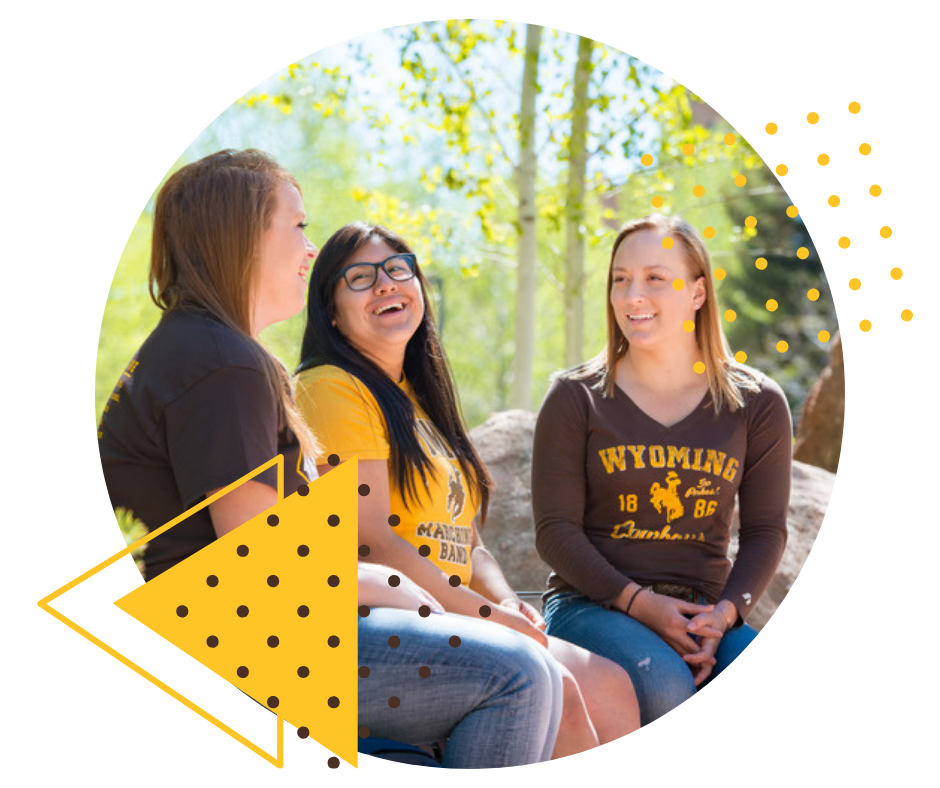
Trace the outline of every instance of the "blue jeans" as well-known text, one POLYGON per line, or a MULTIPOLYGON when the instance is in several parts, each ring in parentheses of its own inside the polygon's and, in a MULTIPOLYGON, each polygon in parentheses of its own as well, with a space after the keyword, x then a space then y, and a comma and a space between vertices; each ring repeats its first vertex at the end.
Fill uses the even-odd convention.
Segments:
POLYGON ((563 692, 561 676, 547 650, 528 638, 496 624, 455 615, 435 614, 423 619, 414 611, 373 607, 368 617, 358 619, 359 665, 369 667, 368 677, 358 679, 359 725, 368 727, 372 735, 413 743, 447 740, 443 766, 453 768, 476 768, 514 766, 546 760, 551 756, 561 717, 563 692), (392 648, 387 640, 393 635, 400 637, 400 645, 392 648), (388 699, 394 696, 400 700, 400 706, 392 709, 388 699), (431 670, 425 679, 418 674, 423 665, 431 670), (449 639, 457 634, 461 644, 453 648, 449 639))
MULTIPOLYGON (((645 725, 658 718, 695 694, 696 688, 691 670, 674 649, 647 627, 619 611, 604 608, 578 593, 562 592, 547 600, 543 613, 549 633, 613 660, 626 670, 634 685, 641 713, 641 724, 645 725)), ((717 662, 703 687, 729 665, 758 634, 753 628, 745 625, 728 631, 721 640, 715 656, 717 662)))

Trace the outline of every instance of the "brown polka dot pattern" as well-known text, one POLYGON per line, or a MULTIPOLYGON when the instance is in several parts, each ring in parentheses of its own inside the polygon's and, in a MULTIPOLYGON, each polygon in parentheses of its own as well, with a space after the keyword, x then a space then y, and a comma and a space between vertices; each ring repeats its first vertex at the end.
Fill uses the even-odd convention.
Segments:
POLYGON ((370 729, 366 726, 361 726, 358 730, 358 734, 359 738, 368 738, 370 735, 370 729))
POLYGON ((364 497, 368 496, 370 492, 370 487, 366 484, 361 484, 358 488, 358 492, 360 496, 364 497))
POLYGON ((427 666, 423 666, 419 668, 418 673, 421 678, 428 678, 431 674, 431 669, 427 666))
POLYGON ((453 587, 457 587, 461 585, 460 577, 456 575, 452 575, 449 579, 449 584, 453 587))
POLYGON ((449 645, 454 648, 459 647, 461 643, 459 636, 454 635, 449 638, 449 645))
POLYGON ((395 635, 393 635, 388 638, 388 645, 393 648, 396 648, 400 645, 401 641, 399 637, 395 635))
POLYGON ((329 768, 333 769, 337 769, 340 765, 340 760, 335 756, 331 756, 327 762, 329 768))
POLYGON ((430 555, 431 551, 430 547, 427 545, 421 545, 418 549, 418 553, 423 557, 427 557, 430 555))
POLYGON ((486 605, 482 605, 479 610, 480 615, 485 618, 490 616, 492 612, 490 606, 486 605))
POLYGON ((306 727, 300 727, 297 731, 298 738, 305 739, 309 737, 309 729, 306 727))
POLYGON ((388 705, 392 708, 398 708, 401 702, 399 698, 395 696, 391 696, 388 701, 388 705))
POLYGON ((388 522, 390 526, 395 527, 400 524, 400 516, 393 514, 388 517, 388 522))
POLYGON ((329 454, 327 461, 330 466, 334 467, 338 465, 340 461, 338 455, 334 454, 329 454))
POLYGON ((399 586, 401 582, 401 578, 396 575, 390 575, 387 581, 389 586, 394 588, 399 586))
POLYGON ((358 675, 362 678, 368 678, 370 674, 370 669, 366 666, 361 666, 358 671, 358 675))
POLYGON ((368 545, 360 545, 358 549, 358 553, 360 557, 367 557, 370 553, 370 549, 368 545))
POLYGON ((339 698, 335 696, 331 696, 327 701, 327 705, 331 708, 337 708, 340 704, 339 698))
POLYGON ((428 617, 431 611, 429 605, 421 605, 418 610, 419 616, 424 617, 428 617))
POLYGON ((297 492, 299 496, 304 497, 309 494, 309 488, 307 484, 302 484, 297 487, 297 492))
POLYGON ((352 682, 358 678, 340 667, 355 640, 348 608, 357 607, 355 586, 346 574, 354 543, 358 549, 357 529, 352 528, 357 496, 339 495, 341 488, 350 492, 360 485, 352 462, 306 486, 306 496, 292 495, 293 487, 283 490, 277 504, 241 526, 238 536, 214 542, 167 577, 160 594, 142 593, 121 608, 211 668, 297 729, 299 737, 312 735, 311 719, 316 719, 316 738, 340 759, 355 758, 347 730, 357 726, 352 682), (331 713, 333 723, 321 732, 323 714, 331 713), (325 590, 331 595, 328 602, 318 598, 325 590), (317 718, 308 717, 311 700, 317 718))
POLYGON ((360 617, 368 617, 370 612, 370 608, 366 605, 361 605, 358 609, 358 613, 360 617))

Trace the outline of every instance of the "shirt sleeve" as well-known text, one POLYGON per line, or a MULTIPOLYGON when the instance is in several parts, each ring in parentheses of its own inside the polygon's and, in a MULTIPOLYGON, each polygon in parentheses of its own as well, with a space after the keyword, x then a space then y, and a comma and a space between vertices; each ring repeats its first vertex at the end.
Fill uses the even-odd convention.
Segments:
POLYGON ((751 411, 748 417, 747 445, 742 480, 738 491, 740 520, 738 553, 721 597, 733 601, 743 619, 755 608, 759 599, 773 579, 787 543, 787 523, 791 474, 792 430, 789 408, 783 391, 772 380, 764 379, 760 393, 747 403, 746 408, 751 411))
MULTIPOLYGON (((246 367, 226 366, 213 371, 198 381, 164 409, 164 426, 168 457, 184 507, 188 508, 203 498, 208 491, 227 486, 278 455, 276 396, 265 375, 259 370, 246 367)), ((277 471, 273 466, 252 479, 277 489, 277 471)))
POLYGON ((589 403, 579 396, 572 385, 560 379, 551 386, 538 416, 535 433, 532 469, 532 491, 537 553, 564 580, 595 601, 608 607, 613 603, 630 581, 606 559, 590 541, 583 530, 587 495, 586 458, 589 403))
POLYGON ((385 421, 381 410, 372 394, 358 379, 339 369, 326 371, 318 368, 300 374, 295 383, 295 398, 298 409, 321 446, 321 451, 316 464, 325 465, 329 456, 335 453, 343 462, 357 454, 361 460, 388 459, 390 452, 385 421))

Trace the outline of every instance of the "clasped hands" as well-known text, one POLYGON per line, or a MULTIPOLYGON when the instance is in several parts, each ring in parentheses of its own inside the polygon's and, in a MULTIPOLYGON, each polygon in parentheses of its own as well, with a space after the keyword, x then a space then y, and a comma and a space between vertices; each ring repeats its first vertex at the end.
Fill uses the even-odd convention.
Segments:
POLYGON ((716 662, 715 655, 721 639, 733 623, 723 610, 715 605, 701 605, 654 593, 645 589, 637 591, 635 585, 625 590, 627 599, 636 594, 630 609, 630 615, 656 633, 679 654, 690 667, 696 686, 700 686, 710 675, 716 662))

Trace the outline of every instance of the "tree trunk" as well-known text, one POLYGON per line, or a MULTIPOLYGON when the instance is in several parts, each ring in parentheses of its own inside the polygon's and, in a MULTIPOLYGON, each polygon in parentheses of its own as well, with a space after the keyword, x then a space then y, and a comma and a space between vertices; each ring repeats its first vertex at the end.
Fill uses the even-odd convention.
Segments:
POLYGON ((520 155, 517 170, 519 242, 515 312, 515 351, 511 400, 512 407, 530 410, 535 348, 535 304, 537 247, 535 187, 536 183, 537 159, 535 133, 535 104, 538 87, 538 73, 539 53, 542 27, 528 24, 527 29, 519 133, 520 155))
POLYGON ((572 122, 569 143, 569 163, 565 213, 566 255, 566 275, 564 296, 565 318, 565 366, 570 367, 582 361, 584 352, 584 298, 585 216, 584 203, 587 159, 587 142, 589 99, 588 92, 593 44, 593 40, 583 37, 579 39, 578 56, 575 70, 573 99, 571 112, 572 122))

